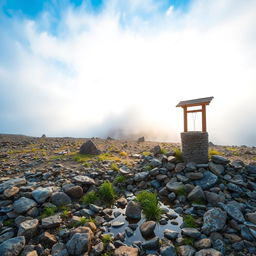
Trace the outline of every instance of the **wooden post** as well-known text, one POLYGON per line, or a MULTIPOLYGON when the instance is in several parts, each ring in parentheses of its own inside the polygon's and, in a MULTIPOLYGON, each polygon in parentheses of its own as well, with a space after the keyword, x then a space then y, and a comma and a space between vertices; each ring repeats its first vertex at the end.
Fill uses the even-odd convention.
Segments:
POLYGON ((202 132, 206 132, 206 106, 204 103, 202 106, 202 132))
POLYGON ((188 131, 187 120, 187 107, 185 106, 183 107, 184 113, 184 132, 187 132, 188 131))

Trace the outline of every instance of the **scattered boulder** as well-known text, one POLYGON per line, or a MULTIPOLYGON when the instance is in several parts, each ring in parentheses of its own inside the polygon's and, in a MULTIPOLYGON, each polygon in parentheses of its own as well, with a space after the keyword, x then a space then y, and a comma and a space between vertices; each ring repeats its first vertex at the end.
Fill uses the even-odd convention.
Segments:
POLYGON ((71 200, 69 196, 63 192, 55 192, 51 197, 51 201, 53 204, 57 206, 61 206, 71 204, 72 201, 71 200))
POLYGON ((148 221, 144 222, 144 223, 140 225, 140 230, 141 234, 145 237, 153 236, 154 235, 154 231, 156 224, 156 222, 154 221, 148 221))
POLYGON ((141 219, 141 207, 139 203, 134 201, 129 201, 128 205, 127 203, 126 211, 125 213, 128 218, 135 219, 141 219))
POLYGON ((100 151, 92 140, 89 140, 87 141, 83 144, 82 145, 80 148, 79 153, 82 154, 98 155, 102 152, 100 151))
POLYGON ((217 176, 211 172, 209 171, 205 171, 204 174, 203 178, 199 180, 197 180, 196 179, 195 184, 199 186, 203 189, 208 189, 212 187, 216 184, 218 180, 218 176, 217 176))
POLYGON ((25 237, 23 236, 18 236, 14 238, 12 238, 6 241, 1 244, 0 245, 0 255, 3 256, 18 256, 24 247, 25 245, 25 237))
POLYGON ((205 201, 205 196, 204 192, 200 186, 196 186, 188 195, 188 199, 191 201, 205 201))
POLYGON ((89 234, 87 233, 77 233, 72 236, 72 238, 66 243, 68 253, 75 256, 79 256, 84 254, 85 253, 90 251, 91 245, 91 238, 89 234))
POLYGON ((34 200, 24 197, 19 198, 18 200, 14 201, 13 207, 15 211, 15 212, 20 213, 24 213, 28 211, 30 209, 36 206, 37 204, 34 200))
POLYGON ((32 192, 32 197, 39 203, 44 203, 52 194, 52 189, 50 188, 38 188, 32 192))

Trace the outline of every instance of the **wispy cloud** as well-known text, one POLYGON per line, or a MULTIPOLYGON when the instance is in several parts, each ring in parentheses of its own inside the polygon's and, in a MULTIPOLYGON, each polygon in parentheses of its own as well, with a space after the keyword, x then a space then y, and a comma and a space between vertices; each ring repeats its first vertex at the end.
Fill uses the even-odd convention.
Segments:
POLYGON ((224 144, 256 144, 254 127, 256 118, 255 110, 256 74, 256 30, 256 3, 252 0, 245 1, 239 0, 193 1, 184 9, 175 8, 167 2, 142 0, 136 1, 112 1, 103 3, 101 10, 96 12, 84 4, 79 7, 69 4, 59 7, 57 16, 52 5, 46 6, 41 14, 34 21, 19 15, 10 17, 1 14, 0 40, 0 132, 19 133, 38 135, 45 133, 49 135, 90 136, 105 136, 121 129, 123 135, 136 134, 151 134, 151 138, 178 140, 179 132, 182 128, 182 117, 181 110, 175 108, 176 103, 181 100, 207 96, 216 96, 208 110, 208 123, 210 138, 213 142, 224 144))

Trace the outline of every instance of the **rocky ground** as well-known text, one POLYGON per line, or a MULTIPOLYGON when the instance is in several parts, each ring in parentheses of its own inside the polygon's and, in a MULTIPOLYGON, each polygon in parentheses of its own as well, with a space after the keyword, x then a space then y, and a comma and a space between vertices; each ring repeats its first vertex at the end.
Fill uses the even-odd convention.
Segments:
POLYGON ((179 144, 169 143, 126 141, 92 138, 92 144, 81 151, 96 150, 97 155, 79 154, 80 147, 87 140, 71 138, 39 138, 9 135, 0 135, 0 256, 19 255, 25 256, 48 255, 58 256, 79 255, 177 255, 185 256, 222 255, 256 255, 256 162, 256 148, 244 147, 210 145, 210 160, 208 164, 198 165, 191 163, 183 164, 179 149, 179 144), (155 192, 158 197, 161 216, 157 220, 146 218, 136 197, 143 190, 155 192), (101 186, 107 182, 113 189, 113 200, 101 186), (93 149, 93 142, 98 147, 93 149))

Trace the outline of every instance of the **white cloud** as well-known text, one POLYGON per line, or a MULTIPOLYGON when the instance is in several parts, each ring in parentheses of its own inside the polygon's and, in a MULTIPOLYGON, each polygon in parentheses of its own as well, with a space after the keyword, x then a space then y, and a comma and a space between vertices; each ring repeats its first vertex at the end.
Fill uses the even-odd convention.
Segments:
POLYGON ((255 106, 254 97, 256 90, 256 52, 255 45, 256 6, 255 1, 229 0, 205 1, 199 0, 193 2, 185 13, 170 6, 165 9, 154 1, 130 1, 124 5, 123 1, 110 1, 101 14, 92 14, 83 7, 79 9, 69 8, 61 12, 62 18, 55 35, 44 29, 52 18, 50 13, 45 12, 38 21, 14 20, 0 34, 5 36, 10 29, 5 51, 12 65, 0 60, 1 100, 0 121, 5 123, 0 132, 16 132, 37 135, 44 133, 48 135, 91 136, 106 136, 108 132, 122 128, 125 134, 151 134, 151 138, 179 140, 179 133, 182 129, 182 112, 175 108, 177 101, 207 96, 216 96, 208 110, 208 125, 211 141, 222 144, 256 144, 253 127, 255 123, 255 106))

